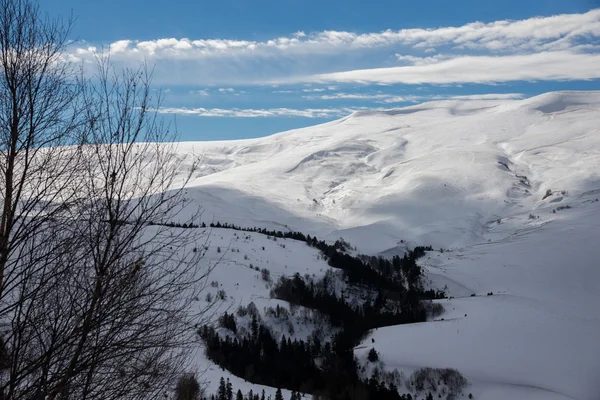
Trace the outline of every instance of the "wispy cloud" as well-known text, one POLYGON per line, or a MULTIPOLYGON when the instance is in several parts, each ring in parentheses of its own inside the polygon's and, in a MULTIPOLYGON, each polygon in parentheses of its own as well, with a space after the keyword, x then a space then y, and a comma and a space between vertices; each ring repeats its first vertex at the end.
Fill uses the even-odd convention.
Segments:
POLYGON ((303 96, 303 98, 310 100, 325 100, 348 99, 370 100, 385 99, 391 97, 391 95, 385 94, 377 94, 355 93, 336 93, 332 94, 313 96, 303 96))
POLYGON ((414 62, 414 65, 397 67, 356 70, 299 78, 300 81, 325 82, 340 82, 420 84, 424 83, 437 84, 462 83, 490 83, 514 81, 559 80, 586 80, 600 78, 600 54, 576 53, 568 51, 556 51, 522 55, 488 56, 458 56, 433 62, 414 62))
POLYGON ((525 97, 523 94, 519 93, 495 94, 491 93, 489 94, 465 95, 458 95, 443 97, 445 96, 433 96, 433 99, 440 99, 463 100, 515 100, 522 99, 525 97))
MULTIPOLYGON (((255 118, 266 117, 292 117, 315 118, 333 118, 346 116, 356 111, 373 110, 384 110, 387 108, 381 107, 369 107, 362 106, 358 107, 322 108, 308 108, 304 109, 284 108, 245 109, 237 108, 226 109, 220 108, 211 108, 163 107, 158 110, 159 113, 166 114, 193 115, 203 117, 255 118)), ((493 94, 450 96, 405 96, 405 97, 382 94, 377 96, 378 102, 387 104, 433 100, 501 100, 520 99, 524 97, 522 94, 514 93, 508 94, 493 94)), ((347 97, 336 97, 341 98, 372 99, 369 97, 360 97, 361 95, 346 94, 347 97)))
POLYGON ((518 93, 503 93, 497 94, 493 93, 483 94, 461 95, 422 95, 418 96, 414 95, 400 95, 377 93, 378 94, 358 93, 338 93, 330 95, 306 96, 302 97, 309 100, 335 100, 339 99, 362 100, 374 100, 378 103, 385 103, 387 104, 426 101, 437 100, 461 100, 465 101, 472 100, 509 100, 522 99, 525 95, 518 93))
POLYGON ((218 91, 222 93, 231 93, 235 92, 235 89, 231 88, 219 88, 218 91))
POLYGON ((231 109, 211 108, 164 108, 158 109, 159 113, 169 114, 194 115, 204 117, 229 117, 246 118, 269 117, 294 117, 317 118, 327 118, 344 116, 356 111, 368 109, 365 107, 359 107, 357 108, 345 108, 301 109, 281 108, 259 109, 243 109, 235 108, 231 109))

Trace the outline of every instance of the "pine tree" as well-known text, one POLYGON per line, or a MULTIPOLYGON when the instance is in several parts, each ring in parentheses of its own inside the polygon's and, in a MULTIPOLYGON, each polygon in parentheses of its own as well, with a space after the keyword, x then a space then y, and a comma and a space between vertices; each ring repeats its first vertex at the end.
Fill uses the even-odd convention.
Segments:
POLYGON ((229 379, 230 378, 227 378, 226 387, 226 399, 229 400, 233 400, 233 390, 232 385, 229 379))
POLYGON ((373 362, 375 362, 379 360, 379 356, 377 352, 373 347, 369 352, 368 355, 368 361, 373 362))
POLYGON ((261 396, 261 400, 265 400, 265 392, 263 388, 261 396))
POLYGON ((281 389, 277 389, 275 397, 275 400, 284 400, 283 397, 281 389))
POLYGON ((254 340, 257 340, 258 336, 258 323, 257 319, 255 315, 253 315, 252 319, 251 328, 252 336, 254 340))
POLYGON ((217 396, 218 400, 227 400, 227 390, 225 380, 223 377, 221 377, 219 386, 218 390, 218 394, 217 396))
POLYGON ((236 400, 244 400, 244 397, 241 391, 242 390, 238 390, 236 397, 236 400))

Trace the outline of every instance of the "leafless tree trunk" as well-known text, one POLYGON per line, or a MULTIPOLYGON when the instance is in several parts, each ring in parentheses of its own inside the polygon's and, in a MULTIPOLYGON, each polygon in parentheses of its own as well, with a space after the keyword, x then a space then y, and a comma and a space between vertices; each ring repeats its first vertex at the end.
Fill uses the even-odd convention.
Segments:
POLYGON ((71 23, 44 19, 29 0, 0 0, 0 91, 0 183, 2 207, 0 226, 0 330, 0 399, 148 399, 164 397, 184 370, 197 341, 194 327, 210 316, 209 307, 198 300, 212 266, 202 261, 206 236, 202 230, 167 227, 170 222, 198 222, 198 210, 186 208, 185 187, 196 167, 195 160, 186 165, 177 156, 174 133, 156 117, 161 98, 153 98, 147 69, 114 71, 107 56, 99 55, 97 75, 85 82, 65 60, 65 46, 71 23))

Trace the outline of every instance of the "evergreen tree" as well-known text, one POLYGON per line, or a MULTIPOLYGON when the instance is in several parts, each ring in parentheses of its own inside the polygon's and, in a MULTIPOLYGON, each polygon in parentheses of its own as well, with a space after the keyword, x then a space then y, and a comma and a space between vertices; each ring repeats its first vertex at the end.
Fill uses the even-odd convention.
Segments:
POLYGON ((277 389, 275 397, 275 400, 284 400, 283 397, 281 389, 277 389))
POLYGON ((373 362, 375 362, 379 360, 379 356, 377 352, 373 347, 369 352, 368 355, 368 361, 373 362))
POLYGON ((253 340, 257 340, 258 336, 258 323, 257 319, 255 315, 254 314, 252 318, 251 329, 253 340))
POLYGON ((291 400, 301 400, 301 398, 300 393, 293 391, 292 392, 290 399, 291 400))
POLYGON ((242 390, 238 390, 236 397, 236 400, 244 400, 244 397, 241 391, 242 390))
POLYGON ((226 387, 226 396, 227 400, 233 400, 233 390, 231 382, 230 382, 229 378, 227 378, 226 387))
POLYGON ((217 394, 217 400, 227 400, 227 390, 225 381, 226 380, 222 377, 221 376, 220 383, 217 394))

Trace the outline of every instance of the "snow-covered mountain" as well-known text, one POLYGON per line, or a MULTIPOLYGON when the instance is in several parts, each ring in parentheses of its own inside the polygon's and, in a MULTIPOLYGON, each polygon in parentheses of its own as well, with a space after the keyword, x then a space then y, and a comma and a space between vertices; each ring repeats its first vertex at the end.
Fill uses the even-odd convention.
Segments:
MULTIPOLYGON (((471 391, 476 399, 597 399, 600 393, 600 201, 600 92, 557 92, 523 100, 501 101, 441 101, 381 112, 358 112, 337 121, 253 140, 181 143, 178 151, 186 161, 201 157, 201 167, 186 191, 190 203, 204 207, 204 220, 234 223, 241 226, 300 231, 332 241, 342 236, 362 253, 393 255, 415 245, 430 245, 447 250, 430 252, 421 260, 426 272, 426 285, 446 290, 453 299, 441 301, 447 309, 441 320, 377 329, 355 353, 364 359, 373 339, 385 369, 397 368, 408 373, 422 366, 458 368, 472 383, 471 391)), ((274 253, 260 251, 265 244, 253 234, 242 239, 229 230, 216 230, 213 234, 219 246, 242 248, 242 253, 229 251, 223 256, 212 243, 209 256, 216 260, 224 257, 215 274, 226 287, 232 303, 273 302, 258 275, 245 265, 252 261, 271 268, 275 275, 322 274, 328 267, 311 248, 288 241, 274 253)))
POLYGON ((221 142, 185 143, 180 144, 182 154, 202 158, 201 169, 191 185, 194 196, 217 220, 226 220, 243 225, 287 225, 292 228, 334 238, 343 236, 366 251, 377 252, 393 248, 402 240, 447 247, 478 243, 494 238, 495 220, 536 210, 558 197, 541 201, 547 191, 568 191, 571 197, 600 188, 600 173, 598 168, 600 92, 559 92, 520 101, 442 101, 382 112, 358 112, 340 120, 313 127, 286 132, 259 139, 221 142))

